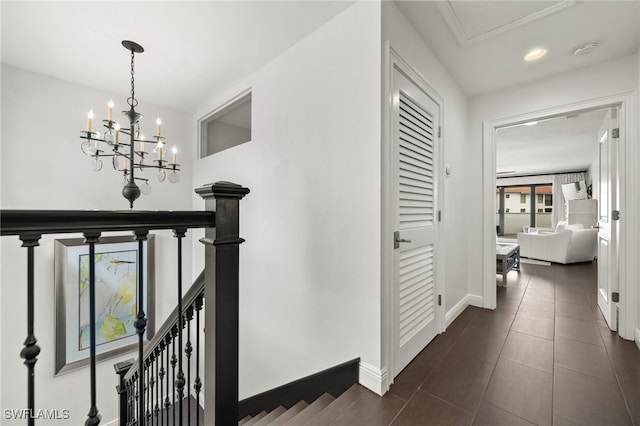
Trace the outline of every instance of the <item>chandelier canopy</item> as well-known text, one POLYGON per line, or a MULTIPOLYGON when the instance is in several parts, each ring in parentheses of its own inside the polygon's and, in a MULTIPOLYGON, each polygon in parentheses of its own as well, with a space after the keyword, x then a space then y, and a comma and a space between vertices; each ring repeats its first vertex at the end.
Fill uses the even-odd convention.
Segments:
POLYGON ((148 194, 152 191, 147 177, 135 176, 136 168, 141 172, 147 169, 155 169, 158 181, 163 183, 169 171, 169 182, 178 183, 180 179, 179 173, 180 169, 177 163, 177 148, 173 146, 171 162, 164 158, 165 137, 161 136, 161 118, 156 119, 156 132, 151 141, 153 148, 149 153, 145 148, 145 137, 140 128, 140 120, 144 117, 134 109, 138 104, 135 94, 134 64, 135 54, 144 52, 144 47, 132 41, 124 40, 121 44, 131 52, 131 85, 130 96, 127 100, 130 109, 121 112, 128 118, 129 128, 122 128, 118 122, 113 120, 113 101, 108 101, 108 118, 101 121, 105 132, 93 131, 93 110, 89 111, 88 118, 87 130, 81 131, 81 149, 88 156, 93 158, 92 167, 94 171, 100 171, 103 166, 102 157, 110 157, 114 170, 122 172, 124 177, 124 185, 121 193, 129 202, 131 210, 135 201, 142 194, 148 194), (121 139, 121 134, 129 136, 128 141, 121 139))

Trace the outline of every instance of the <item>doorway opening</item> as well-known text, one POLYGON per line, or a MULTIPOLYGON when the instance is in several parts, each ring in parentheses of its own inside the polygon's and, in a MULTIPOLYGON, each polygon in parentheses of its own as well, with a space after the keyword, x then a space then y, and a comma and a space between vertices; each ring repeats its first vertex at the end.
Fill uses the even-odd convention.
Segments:
MULTIPOLYGON (((498 180, 507 179, 522 179, 509 184, 523 186, 527 184, 541 184, 545 182, 532 182, 535 176, 573 172, 578 169, 562 168, 555 171, 549 170, 536 172, 499 168, 498 147, 498 136, 500 129, 510 129, 516 126, 524 127, 524 123, 539 122, 561 118, 571 120, 572 116, 599 110, 614 109, 619 112, 619 123, 615 132, 620 138, 617 143, 620 148, 620 162, 616 176, 618 180, 614 185, 619 195, 619 203, 624 205, 628 190, 627 183, 625 179, 628 161, 625 157, 625 126, 635 123, 632 116, 632 98, 629 94, 605 98, 523 114, 502 119, 483 122, 484 155, 483 227, 483 307, 495 310, 496 304, 496 239, 499 232, 499 220, 496 188, 509 186, 504 183, 498 184, 498 180)), ((611 271, 615 273, 615 284, 620 286, 610 293, 627 294, 635 294, 635 289, 628 286, 622 278, 618 283, 617 278, 622 277, 624 272, 618 274, 618 269, 627 267, 624 261, 624 251, 629 243, 623 238, 610 247, 619 255, 614 262, 609 265, 611 271)), ((628 307, 620 297, 621 302, 614 307, 620 319, 621 337, 630 338, 625 322, 629 317, 631 320, 636 308, 632 299, 628 307)), ((537 149, 533 155, 522 154, 517 157, 524 163, 534 164, 533 157, 545 157, 545 150, 537 149)), ((624 235, 626 226, 634 227, 618 221, 614 228, 617 235, 624 235)), ((554 195, 552 211, 555 218, 557 203, 554 195)), ((552 165, 555 159, 547 155, 547 164, 552 165)), ((594 182, 592 177, 591 182, 592 189, 601 183, 594 182)), ((552 223, 552 227, 557 226, 557 217, 552 223)), ((565 161, 569 157, 565 156, 559 159, 565 161)), ((600 149, 596 139, 596 149, 600 149)))

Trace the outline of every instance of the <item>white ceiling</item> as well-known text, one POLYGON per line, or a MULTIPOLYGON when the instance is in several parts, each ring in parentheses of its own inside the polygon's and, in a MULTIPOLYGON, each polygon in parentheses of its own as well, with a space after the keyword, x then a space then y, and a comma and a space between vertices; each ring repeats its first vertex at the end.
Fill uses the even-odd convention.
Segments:
POLYGON ((114 97, 128 95, 130 82, 130 53, 120 44, 122 40, 132 40, 142 45, 146 51, 135 56, 136 95, 140 100, 191 112, 208 96, 240 81, 351 5, 352 1, 91 1, 45 1, 39 2, 2 0, 0 4, 1 17, 2 63, 76 83, 113 92, 114 97))
MULTIPOLYGON (((120 43, 124 39, 134 40, 144 46, 146 52, 136 55, 136 95, 141 100, 192 112, 210 95, 240 81, 351 5, 352 1, 314 1, 296 0, 274 1, 104 1, 100 2, 4 1, 0 2, 1 19, 2 63, 114 93, 114 98, 128 95, 130 56, 120 43)), ((638 52, 640 36, 639 1, 588 1, 558 0, 542 1, 420 0, 395 1, 436 56, 470 97, 638 52), (550 53, 539 62, 525 63, 522 58, 529 48, 545 46, 550 53), (600 45, 592 54, 576 57, 572 53, 576 47, 594 41, 600 45)), ((570 152, 588 153, 588 148, 578 149, 573 141, 583 136, 587 128, 577 120, 565 120, 563 143, 549 142, 542 134, 544 126, 534 128, 540 138, 535 140, 527 133, 512 134, 499 143, 499 167, 517 168, 525 174, 526 164, 505 165, 500 158, 526 158, 532 173, 533 158, 542 159, 537 169, 547 167, 553 158, 569 158, 564 154, 552 151, 565 145, 570 152)))
POLYGON ((600 109, 539 121, 533 126, 520 125, 498 129, 496 135, 496 171, 500 177, 579 171, 586 171, 598 154, 598 131, 604 122, 606 110, 600 109))
MULTIPOLYGON (((471 97, 525 83, 559 73, 637 53, 640 48, 640 2, 635 1, 459 1, 444 0, 439 2, 425 1, 395 1, 434 54, 451 74, 467 95, 471 97), (538 62, 527 63, 522 58, 531 48, 544 47, 550 52, 538 62), (589 55, 576 56, 572 53, 576 48, 591 42, 597 42, 599 46, 589 55)), ((499 130, 497 134, 497 171, 500 177, 581 170, 586 170, 597 156, 597 131, 602 123, 604 111, 581 114, 574 119, 560 118, 543 121, 534 126, 518 126, 499 130)))
POLYGON ((459 43, 436 1, 395 1, 437 58, 453 76, 466 94, 470 97, 535 80, 555 74, 637 53, 640 45, 640 18, 638 1, 580 1, 552 13, 512 27, 509 24, 540 11, 543 6, 551 6, 559 1, 445 1, 458 19, 459 23, 470 37, 481 35, 504 25, 509 30, 464 46, 459 43), (533 48, 542 46, 550 52, 540 61, 529 63, 523 61, 524 55, 533 48), (594 41, 599 43, 599 47, 590 54, 576 57, 572 53, 577 47, 594 41))

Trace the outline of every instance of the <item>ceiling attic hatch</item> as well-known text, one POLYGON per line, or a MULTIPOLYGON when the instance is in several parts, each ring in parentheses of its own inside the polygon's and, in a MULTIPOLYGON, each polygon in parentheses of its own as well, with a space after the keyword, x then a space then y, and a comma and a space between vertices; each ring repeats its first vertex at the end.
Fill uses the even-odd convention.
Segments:
POLYGON ((461 47, 465 47, 498 35, 576 4, 576 0, 544 1, 519 1, 505 2, 501 1, 491 2, 461 1, 448 0, 435 2, 437 6, 461 47))

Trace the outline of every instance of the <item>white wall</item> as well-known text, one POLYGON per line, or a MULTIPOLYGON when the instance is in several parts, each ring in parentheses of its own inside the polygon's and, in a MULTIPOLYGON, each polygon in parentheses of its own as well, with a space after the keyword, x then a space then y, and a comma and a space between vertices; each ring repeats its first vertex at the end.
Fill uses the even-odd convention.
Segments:
POLYGON ((587 67, 568 73, 563 73, 531 83, 475 97, 470 99, 468 128, 469 134, 467 174, 469 205, 473 207, 468 216, 469 223, 468 246, 469 259, 468 270, 469 289, 471 293, 482 295, 482 280, 477 279, 477 274, 482 268, 482 257, 477 255, 482 249, 483 216, 481 212, 483 199, 483 165, 484 149, 491 149, 490 143, 483 147, 483 137, 482 128, 483 122, 511 117, 536 111, 542 111, 561 106, 570 105, 634 90, 638 88, 638 58, 634 55, 587 67))
POLYGON ((443 133, 444 163, 452 167, 452 174, 445 179, 443 217, 445 253, 446 258, 444 307, 446 313, 458 305, 468 295, 466 269, 461 266, 466 264, 465 254, 468 212, 466 199, 455 194, 466 194, 468 185, 465 172, 467 159, 467 132, 466 125, 468 101, 461 89, 425 44, 394 2, 383 2, 382 39, 383 43, 389 41, 392 48, 396 50, 400 56, 419 72, 431 86, 444 100, 443 111, 444 124, 443 133))
MULTIPOLYGON (((368 364, 379 366, 380 328, 380 71, 380 5, 362 1, 352 6, 255 73, 241 84, 223 93, 214 93, 193 117, 196 121, 247 88, 252 87, 252 141, 194 162, 194 181, 196 185, 215 180, 230 180, 250 188, 252 192, 241 201, 241 236, 247 240, 240 248, 240 399, 244 398, 358 357, 368 364)), ((203 208, 201 200, 194 198, 194 208, 203 208)), ((203 267, 196 257, 194 273, 203 267)))
MULTIPOLYGON (((81 152, 79 132, 87 126, 86 114, 92 107, 96 115, 95 123, 106 117, 106 102, 113 98, 118 111, 124 109, 126 94, 107 93, 9 67, 2 66, 2 113, 1 204, 4 209, 128 209, 128 204, 120 193, 122 177, 106 164, 100 173, 93 172, 90 167, 91 160, 81 152)), ((70 409, 71 419, 55 424, 82 424, 90 407, 88 367, 54 378, 55 323, 53 242, 55 238, 65 238, 69 235, 44 236, 35 251, 36 265, 35 335, 41 350, 36 367, 37 408, 70 409)), ((1 244, 1 333, 2 339, 1 356, 2 408, 24 408, 26 404, 26 382, 27 370, 19 356, 26 334, 26 249, 21 248, 17 237, 3 237, 1 244)), ((180 184, 152 183, 153 193, 141 197, 135 204, 136 209, 161 209, 190 210, 193 191, 190 174, 192 153, 190 117, 183 113, 147 104, 141 95, 139 110, 148 117, 142 128, 149 134, 154 131, 155 116, 160 116, 165 124, 163 128, 170 145, 176 144, 180 149, 179 160, 185 169, 180 184)), ((169 262, 161 259, 175 259, 175 241, 170 232, 158 232, 156 244, 157 310, 158 326, 175 305, 175 261, 169 262)), ((105 424, 118 417, 115 373, 112 366, 114 362, 135 356, 129 355, 99 363, 97 370, 98 384, 97 404, 105 424)), ((184 274, 184 282, 191 283, 191 271, 187 267, 184 274)), ((185 256, 190 256, 191 241, 185 243, 185 256)), ((6 424, 24 424, 7 420, 6 424)), ((114 118, 119 119, 121 115, 114 113, 114 118)))

